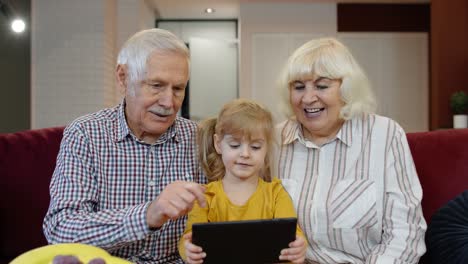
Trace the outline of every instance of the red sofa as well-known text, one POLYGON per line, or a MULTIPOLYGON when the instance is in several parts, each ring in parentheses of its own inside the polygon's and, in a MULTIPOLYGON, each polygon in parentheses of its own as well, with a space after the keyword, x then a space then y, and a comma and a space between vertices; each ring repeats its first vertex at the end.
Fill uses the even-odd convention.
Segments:
POLYGON ((63 132, 63 127, 52 128, 25 131, 16 133, 0 134, 0 180, 1 184, 0 199, 1 216, 0 221, 0 264, 7 263, 25 251, 48 244, 42 232, 42 223, 49 204, 49 184, 54 168, 63 132))
MULTIPOLYGON (((24 252, 47 244, 42 231, 42 223, 49 204, 49 182, 55 166, 55 162, 63 132, 63 127, 57 127, 6 134, 0 134, 0 177, 2 189, 0 193, 0 207, 2 213, 0 219, 0 264, 7 263, 12 259, 24 252)), ((459 129, 417 133, 409 133, 407 136, 423 189, 424 195, 422 203, 425 218, 429 221, 436 210, 450 200, 468 188, 468 129, 459 129)), ((428 256, 425 256, 421 262, 429 263, 428 256)))

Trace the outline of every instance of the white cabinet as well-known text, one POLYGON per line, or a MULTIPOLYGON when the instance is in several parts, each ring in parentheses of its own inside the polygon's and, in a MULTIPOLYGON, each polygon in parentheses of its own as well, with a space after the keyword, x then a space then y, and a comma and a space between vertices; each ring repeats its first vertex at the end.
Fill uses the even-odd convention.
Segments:
POLYGON ((367 74, 370 80, 378 101, 378 113, 396 120, 407 132, 424 131, 429 130, 429 97, 428 34, 423 33, 342 33, 337 35, 350 49, 367 74))

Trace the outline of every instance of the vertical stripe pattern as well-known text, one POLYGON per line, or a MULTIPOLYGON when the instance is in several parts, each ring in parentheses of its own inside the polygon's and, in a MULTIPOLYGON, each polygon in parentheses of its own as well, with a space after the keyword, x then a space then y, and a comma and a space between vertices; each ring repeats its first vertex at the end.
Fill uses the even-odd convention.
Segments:
POLYGON ((424 235, 426 227, 421 208, 422 191, 416 172, 404 131, 397 123, 390 119, 376 115, 365 115, 345 122, 335 138, 320 147, 303 138, 301 125, 291 118, 278 126, 278 131, 281 142, 278 155, 278 174, 292 198, 298 213, 299 222, 309 242, 307 257, 308 262, 327 263, 417 263, 421 255, 425 252, 424 235))

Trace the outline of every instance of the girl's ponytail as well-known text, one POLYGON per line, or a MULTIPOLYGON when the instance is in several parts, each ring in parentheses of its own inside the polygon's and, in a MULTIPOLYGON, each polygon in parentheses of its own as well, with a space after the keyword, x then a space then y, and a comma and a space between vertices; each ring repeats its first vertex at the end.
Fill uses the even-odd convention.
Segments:
POLYGON ((214 136, 217 122, 217 118, 210 118, 201 122, 198 129, 199 158, 205 173, 209 181, 214 181, 220 179, 224 176, 225 170, 224 164, 221 157, 216 151, 214 144, 214 136))

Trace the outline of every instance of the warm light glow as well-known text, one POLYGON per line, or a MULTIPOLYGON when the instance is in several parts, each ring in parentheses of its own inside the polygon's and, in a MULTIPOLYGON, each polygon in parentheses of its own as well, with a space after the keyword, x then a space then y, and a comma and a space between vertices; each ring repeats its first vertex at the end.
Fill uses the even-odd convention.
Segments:
POLYGON ((11 27, 14 32, 19 33, 23 32, 25 29, 25 22, 23 20, 19 19, 15 19, 11 24, 11 27))
POLYGON ((207 13, 212 13, 216 11, 212 8, 206 8, 205 11, 207 13))

